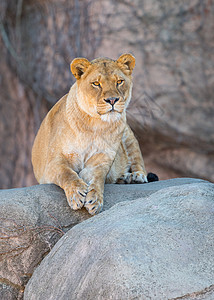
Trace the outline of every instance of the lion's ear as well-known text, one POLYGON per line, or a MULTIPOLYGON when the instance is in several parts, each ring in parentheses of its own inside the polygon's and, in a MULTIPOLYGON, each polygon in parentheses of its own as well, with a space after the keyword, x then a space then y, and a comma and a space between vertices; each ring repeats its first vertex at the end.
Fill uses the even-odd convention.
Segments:
POLYGON ((135 59, 133 55, 129 54, 125 54, 121 55, 118 59, 117 62, 122 69, 130 75, 132 72, 135 66, 135 59))
POLYGON ((77 78, 75 79, 80 79, 80 78, 89 66, 91 64, 87 59, 83 58, 76 58, 71 62, 70 67, 72 74, 77 78))

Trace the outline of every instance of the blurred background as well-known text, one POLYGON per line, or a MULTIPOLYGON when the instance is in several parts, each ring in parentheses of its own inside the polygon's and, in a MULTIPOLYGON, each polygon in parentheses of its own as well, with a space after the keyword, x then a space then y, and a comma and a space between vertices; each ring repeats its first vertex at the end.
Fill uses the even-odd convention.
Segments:
POLYGON ((31 150, 34 138, 42 120, 50 108, 68 91, 74 80, 69 68, 70 62, 76 57, 85 57, 91 60, 97 57, 108 57, 116 59, 123 53, 130 52, 136 57, 136 67, 133 74, 134 85, 132 101, 128 110, 128 120, 141 146, 147 171, 157 173, 161 179, 180 177, 195 177, 214 181, 214 42, 214 1, 210 0, 117 0, 9 0, 1 0, 0 5, 0 188, 8 188, 28 186, 36 184, 31 165, 31 150))

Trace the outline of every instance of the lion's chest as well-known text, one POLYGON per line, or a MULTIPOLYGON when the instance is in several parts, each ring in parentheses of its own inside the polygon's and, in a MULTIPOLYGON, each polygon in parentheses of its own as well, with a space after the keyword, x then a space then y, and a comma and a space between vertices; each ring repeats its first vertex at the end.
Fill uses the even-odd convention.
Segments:
MULTIPOLYGON (((71 139, 64 145, 63 150, 64 155, 68 160, 73 170, 78 173, 85 168, 86 164, 89 162, 90 158, 98 156, 98 154, 103 153, 107 156, 112 160, 114 159, 120 142, 118 141, 113 143, 111 139, 104 136, 99 136, 99 137, 95 135, 93 136, 81 135, 81 136, 71 139)), ((99 164, 99 158, 97 162, 99 164)), ((100 160, 100 164, 102 163, 100 160)))

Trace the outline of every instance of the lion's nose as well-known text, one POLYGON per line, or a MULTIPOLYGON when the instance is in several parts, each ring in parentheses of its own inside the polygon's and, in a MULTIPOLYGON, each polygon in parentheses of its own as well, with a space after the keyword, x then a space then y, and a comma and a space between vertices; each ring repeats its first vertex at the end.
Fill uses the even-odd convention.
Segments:
POLYGON ((106 99, 103 100, 106 102, 112 105, 113 106, 119 99, 119 97, 110 97, 106 99))

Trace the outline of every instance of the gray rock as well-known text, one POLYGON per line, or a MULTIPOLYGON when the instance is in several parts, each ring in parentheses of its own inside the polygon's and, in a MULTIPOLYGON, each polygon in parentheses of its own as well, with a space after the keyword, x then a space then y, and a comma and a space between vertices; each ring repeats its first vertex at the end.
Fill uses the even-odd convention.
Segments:
MULTIPOLYGON (((112 299, 208 299, 214 299, 214 185, 210 183, 200 183, 195 183, 161 189, 148 197, 117 204, 107 211, 77 225, 70 230, 61 238, 35 271, 26 288, 24 294, 24 300, 45 300, 112 299)), ((127 186, 121 186, 121 192, 127 186)), ((141 186, 149 188, 150 184, 141 186)))
MULTIPOLYGON (((35 268, 65 232, 72 228, 75 225, 91 217, 85 209, 78 211, 72 211, 68 205, 63 191, 58 187, 54 185, 38 185, 33 187, 5 190, 0 190, 0 288, 0 300, 21 299, 23 295, 24 288, 35 268)), ((163 181, 140 185, 106 185, 104 198, 105 200, 104 210, 108 209, 116 203, 123 201, 128 201, 147 196, 159 190, 169 186, 194 183, 206 183, 206 181, 180 178, 181 179, 163 181)))

